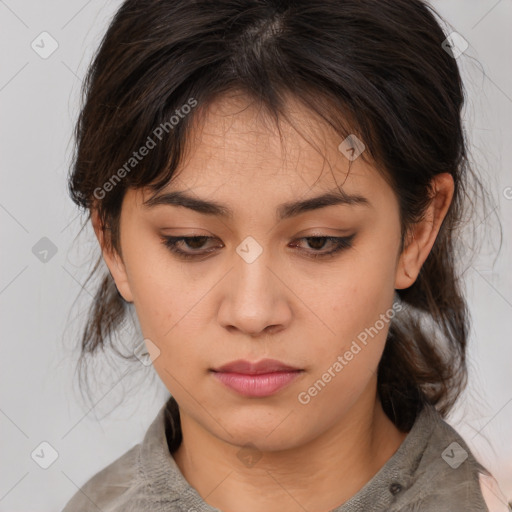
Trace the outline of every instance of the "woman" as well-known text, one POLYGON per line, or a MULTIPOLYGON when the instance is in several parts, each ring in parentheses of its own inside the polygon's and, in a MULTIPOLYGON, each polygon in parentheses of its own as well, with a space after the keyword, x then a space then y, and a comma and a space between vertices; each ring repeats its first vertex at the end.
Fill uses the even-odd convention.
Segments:
POLYGON ((488 511, 482 478, 492 479, 457 432, 443 420, 466 385, 465 353, 470 321, 456 270, 456 235, 470 176, 461 113, 465 95, 456 61, 461 38, 446 37, 431 7, 418 0, 260 1, 127 0, 121 5, 105 36, 85 81, 85 102, 76 128, 77 150, 69 187, 75 203, 88 210, 108 271, 96 296, 82 341, 83 355, 94 353, 116 333, 132 303, 144 338, 132 357, 151 363, 171 394, 141 442, 89 480, 67 505, 64 511, 315 511, 488 511))

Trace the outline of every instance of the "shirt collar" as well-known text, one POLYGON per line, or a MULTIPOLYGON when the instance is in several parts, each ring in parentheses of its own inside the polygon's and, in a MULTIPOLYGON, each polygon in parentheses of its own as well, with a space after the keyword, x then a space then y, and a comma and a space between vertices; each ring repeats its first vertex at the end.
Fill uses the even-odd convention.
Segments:
MULTIPOLYGON (((146 483, 145 492, 161 504, 176 502, 180 502, 184 509, 194 509, 200 512, 222 512, 207 504, 184 477, 169 450, 169 445, 182 435, 179 429, 179 411, 174 398, 170 397, 160 410, 148 429, 142 441, 137 465, 138 473, 146 483), (166 434, 166 424, 170 435, 169 443, 166 434)), ((351 498, 331 512, 348 512, 385 507, 394 501, 395 495, 408 487, 437 421, 441 421, 437 412, 431 405, 425 405, 417 417, 411 429, 402 443, 394 454, 367 484, 351 498), (411 459, 415 461, 411 466, 411 459)))
MULTIPOLYGON (((145 493, 150 495, 163 506, 162 510, 169 510, 163 505, 180 501, 190 509, 200 512, 220 512, 219 510, 208 505, 184 477, 169 450, 166 434, 166 425, 169 425, 169 411, 176 402, 172 396, 161 408, 146 433, 141 444, 138 461, 138 473, 146 483, 145 493)), ((174 429, 174 437, 179 433, 174 429)), ((172 422, 170 426, 172 432, 172 422)))

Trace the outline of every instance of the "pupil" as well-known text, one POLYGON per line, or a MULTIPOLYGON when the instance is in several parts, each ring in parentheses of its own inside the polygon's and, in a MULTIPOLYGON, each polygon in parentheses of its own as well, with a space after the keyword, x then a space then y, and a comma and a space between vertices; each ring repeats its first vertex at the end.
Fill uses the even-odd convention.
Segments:
POLYGON ((314 249, 321 249, 325 244, 325 239, 316 237, 317 238, 309 238, 308 241, 309 245, 314 249))
POLYGON ((204 237, 194 237, 189 239, 187 243, 192 248, 199 248, 204 244, 206 237, 202 236, 204 237))

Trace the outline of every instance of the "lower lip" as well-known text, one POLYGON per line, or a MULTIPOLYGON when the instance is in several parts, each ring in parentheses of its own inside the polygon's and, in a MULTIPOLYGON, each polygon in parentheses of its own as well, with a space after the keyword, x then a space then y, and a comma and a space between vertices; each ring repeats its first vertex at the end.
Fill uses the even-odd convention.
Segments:
POLYGON ((299 376, 303 372, 300 370, 296 371, 289 371, 275 372, 263 374, 245 374, 226 372, 213 372, 216 378, 222 382, 226 386, 242 395, 252 397, 262 397, 269 396, 278 392, 299 376))

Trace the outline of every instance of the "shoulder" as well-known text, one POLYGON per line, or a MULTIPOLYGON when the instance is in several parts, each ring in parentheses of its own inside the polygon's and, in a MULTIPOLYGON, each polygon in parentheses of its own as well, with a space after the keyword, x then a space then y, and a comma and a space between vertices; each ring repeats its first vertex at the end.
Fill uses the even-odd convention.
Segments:
POLYGON ((62 512, 138 512, 144 510, 155 510, 155 502, 161 507, 165 505, 165 510, 175 510, 175 503, 184 491, 191 492, 190 487, 181 474, 169 450, 166 427, 167 402, 162 407, 148 428, 141 442, 137 444, 93 476, 79 489, 75 493, 62 512))
POLYGON ((103 512, 108 512, 114 510, 113 505, 117 503, 125 494, 136 486, 138 480, 136 472, 136 462, 140 448, 140 444, 137 444, 114 461, 91 477, 72 497, 65 506, 62 512, 96 512, 100 510, 103 512))
POLYGON ((490 506, 490 489, 484 490, 485 484, 496 490, 497 484, 489 472, 476 458, 463 438, 451 425, 447 423, 433 407, 428 407, 422 412, 421 425, 429 428, 428 439, 423 450, 417 454, 416 460, 411 460, 410 464, 414 469, 411 474, 410 486, 404 497, 408 495, 408 500, 395 510, 405 512, 421 511, 450 512, 456 511, 475 512, 510 512, 508 507, 504 501, 500 509, 497 504, 490 506))

